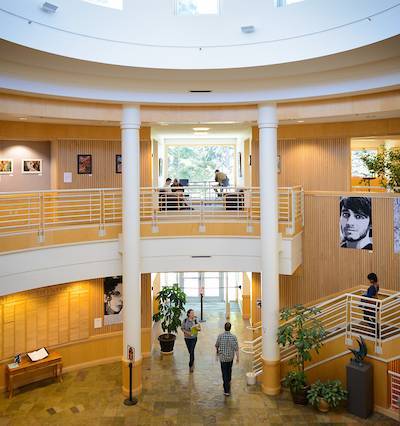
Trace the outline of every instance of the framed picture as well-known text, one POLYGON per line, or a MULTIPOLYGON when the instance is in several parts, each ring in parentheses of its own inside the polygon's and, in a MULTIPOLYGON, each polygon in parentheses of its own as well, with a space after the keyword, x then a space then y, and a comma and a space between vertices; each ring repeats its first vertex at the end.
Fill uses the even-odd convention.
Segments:
POLYGON ((243 153, 239 152, 238 163, 239 161, 238 167, 239 165, 239 177, 242 177, 243 176, 242 169, 242 154, 243 153))
POLYGON ((118 174, 122 173, 122 156, 123 155, 117 154, 115 158, 115 172, 118 174))
POLYGON ((92 155, 88 154, 78 154, 77 157, 77 173, 80 174, 92 174, 92 155))
POLYGON ((13 173, 13 160, 9 159, 0 159, 0 174, 9 174, 13 173))
POLYGON ((42 160, 40 159, 23 159, 22 162, 22 174, 41 174, 42 172, 42 160))
POLYGON ((159 158, 159 177, 163 176, 163 159, 161 158, 159 158))

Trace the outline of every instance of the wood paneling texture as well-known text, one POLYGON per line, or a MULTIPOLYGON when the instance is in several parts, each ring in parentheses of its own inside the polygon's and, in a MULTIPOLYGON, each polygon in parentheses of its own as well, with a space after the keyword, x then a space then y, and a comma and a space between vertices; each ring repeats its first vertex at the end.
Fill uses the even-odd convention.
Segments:
MULTIPOLYGON (((0 359, 6 359, 18 353, 29 351, 42 346, 52 347, 70 343, 76 341, 85 341, 91 336, 108 334, 122 330, 122 324, 117 324, 94 329, 94 318, 103 317, 104 304, 103 279, 92 280, 42 288, 1 297, 0 302, 0 359)), ((151 306, 151 295, 147 301, 151 306)))
POLYGON ((152 305, 151 282, 151 273, 142 273, 141 276, 141 328, 150 328, 152 325, 152 305))
POLYGON ((254 187, 259 187, 259 147, 258 130, 257 128, 255 132, 253 128, 253 134, 251 142, 251 164, 250 168, 251 172, 251 186, 254 187))
POLYGON ((141 140, 140 143, 140 187, 152 187, 152 149, 150 140, 141 140))
POLYGON ((58 173, 58 189, 66 189, 111 188, 121 187, 121 174, 116 173, 115 168, 115 159, 117 154, 121 154, 121 145, 120 141, 104 140, 59 140, 58 149, 57 169, 58 173), (92 154, 92 175, 80 174, 77 173, 77 154, 92 154), (64 183, 63 178, 64 172, 72 172, 72 183, 64 183))
POLYGON ((280 291, 281 307, 288 306, 298 303, 307 303, 323 297, 355 286, 368 284, 366 277, 368 273, 373 272, 377 273, 381 287, 400 292, 400 254, 394 254, 393 239, 393 198, 384 194, 374 194, 372 201, 373 233, 373 251, 352 249, 340 248, 339 223, 339 195, 305 194, 305 224, 303 236, 303 263, 292 276, 280 276, 280 291))
POLYGON ((278 182, 279 186, 291 186, 302 185, 305 190, 317 190, 348 191, 350 188, 351 167, 350 138, 316 138, 314 139, 302 139, 278 140, 278 152, 281 156, 281 172, 278 176, 278 182))
POLYGON ((261 274, 252 272, 251 291, 251 301, 250 310, 251 324, 254 325, 261 321, 261 309, 257 305, 257 299, 261 299, 261 274))

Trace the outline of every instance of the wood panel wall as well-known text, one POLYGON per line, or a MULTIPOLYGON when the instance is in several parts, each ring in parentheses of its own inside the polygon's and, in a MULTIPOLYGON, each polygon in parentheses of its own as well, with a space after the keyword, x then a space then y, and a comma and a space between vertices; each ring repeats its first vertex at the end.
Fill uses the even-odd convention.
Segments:
POLYGON ((57 189, 66 189, 111 188, 121 187, 121 174, 116 172, 115 165, 116 155, 121 153, 121 144, 119 140, 99 140, 81 139, 65 140, 61 139, 57 141, 58 147, 58 158, 55 160, 57 164, 57 189), (88 154, 92 155, 92 175, 80 174, 77 173, 77 158, 78 154, 88 154), (64 183, 64 172, 72 172, 72 183, 64 183))
POLYGON ((278 182, 279 186, 291 186, 302 185, 305 190, 314 190, 349 191, 351 183, 351 161, 350 138, 340 137, 332 137, 328 138, 298 139, 278 140, 278 153, 281 157, 281 171, 278 175, 278 182))
POLYGON ((91 336, 102 335, 122 330, 122 324, 118 324, 94 329, 94 318, 103 317, 104 304, 103 279, 96 279, 67 284, 47 287, 0 297, 0 359, 6 359, 16 354, 30 351, 42 346, 50 347, 88 340, 91 336))
POLYGON ((388 194, 376 194, 372 201, 373 233, 373 251, 352 249, 340 248, 339 223, 339 195, 327 195, 308 192, 305 196, 305 223, 303 235, 303 263, 293 276, 280 276, 280 291, 281 307, 288 306, 298 303, 307 303, 351 287, 368 284, 366 277, 368 273, 373 272, 377 273, 381 287, 400 292, 400 254, 394 254, 393 239, 393 198, 388 194))
POLYGON ((251 287, 251 291, 250 318, 251 324, 254 325, 261 321, 261 309, 257 305, 257 299, 261 299, 261 274, 252 272, 252 276, 251 287))

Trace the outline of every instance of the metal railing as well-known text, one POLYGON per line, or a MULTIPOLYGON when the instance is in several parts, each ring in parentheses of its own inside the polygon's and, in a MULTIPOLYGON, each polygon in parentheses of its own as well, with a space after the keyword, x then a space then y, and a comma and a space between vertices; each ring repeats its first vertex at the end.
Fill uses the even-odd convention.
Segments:
MULTIPOLYGON (((382 341, 396 337, 400 334, 400 293, 390 294, 381 289, 380 294, 386 296, 383 300, 368 298, 363 295, 367 288, 361 287, 352 292, 339 295, 333 298, 314 305, 320 311, 316 316, 321 322, 326 331, 325 341, 340 336, 345 336, 346 343, 351 345, 354 338, 362 337, 375 343, 375 353, 382 353, 382 341)), ((241 349, 245 353, 252 355, 252 372, 257 375, 262 373, 262 336, 249 341, 245 341, 241 349)), ((280 358, 282 362, 286 361, 294 357, 296 353, 294 345, 280 348, 280 358)), ((261 329, 261 325, 247 328, 256 331, 261 329)))
POLYGON ((393 410, 400 410, 400 373, 397 373, 392 371, 388 371, 388 372, 390 379, 390 405, 393 410))
MULTIPOLYGON (((208 223, 226 222, 246 223, 251 233, 253 224, 260 222, 260 193, 259 188, 251 187, 238 188, 234 187, 221 187, 213 185, 190 185, 186 187, 167 189, 150 187, 141 189, 140 212, 141 222, 151 224, 156 233, 160 223, 181 223, 185 222, 196 223, 201 227, 208 223)), ((286 226, 287 233, 294 234, 296 230, 296 223, 303 227, 304 215, 304 193, 300 186, 291 188, 279 188, 279 223, 286 226)))
MULTIPOLYGON (((64 190, 54 190, 31 192, 0 193, 0 237, 32 233, 37 233, 39 241, 43 241, 46 231, 70 229, 74 227, 99 227, 99 235, 104 235, 106 225, 120 225, 122 221, 122 190, 118 188, 103 188, 101 189, 64 190)), ((248 231, 252 233, 252 226, 260 221, 260 201, 259 188, 250 188, 216 187, 212 185, 195 186, 191 185, 174 192, 160 188, 140 188, 140 223, 151 223, 155 228, 161 223, 197 223, 201 226, 207 223, 245 223, 248 227, 248 231)), ((303 218, 303 192, 300 187, 279 189, 279 223, 285 225, 290 232, 295 233, 296 225, 303 218)))
POLYGON ((120 189, 91 189, 87 190, 70 190, 29 192, 0 193, 0 236, 18 235, 36 232, 41 240, 46 230, 62 230, 74 227, 88 227, 95 226, 99 228, 99 233, 104 232, 104 225, 120 224, 122 220, 122 201, 120 189))

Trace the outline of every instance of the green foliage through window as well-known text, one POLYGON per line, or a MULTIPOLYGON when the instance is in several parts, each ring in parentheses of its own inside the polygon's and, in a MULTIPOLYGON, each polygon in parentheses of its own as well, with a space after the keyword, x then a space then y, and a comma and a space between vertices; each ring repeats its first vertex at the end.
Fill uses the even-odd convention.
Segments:
POLYGON ((168 162, 168 177, 180 179, 189 179, 190 182, 197 181, 214 181, 215 171, 217 169, 225 172, 233 185, 234 179, 234 167, 235 151, 233 145, 213 145, 191 146, 182 146, 172 145, 167 148, 168 162))

